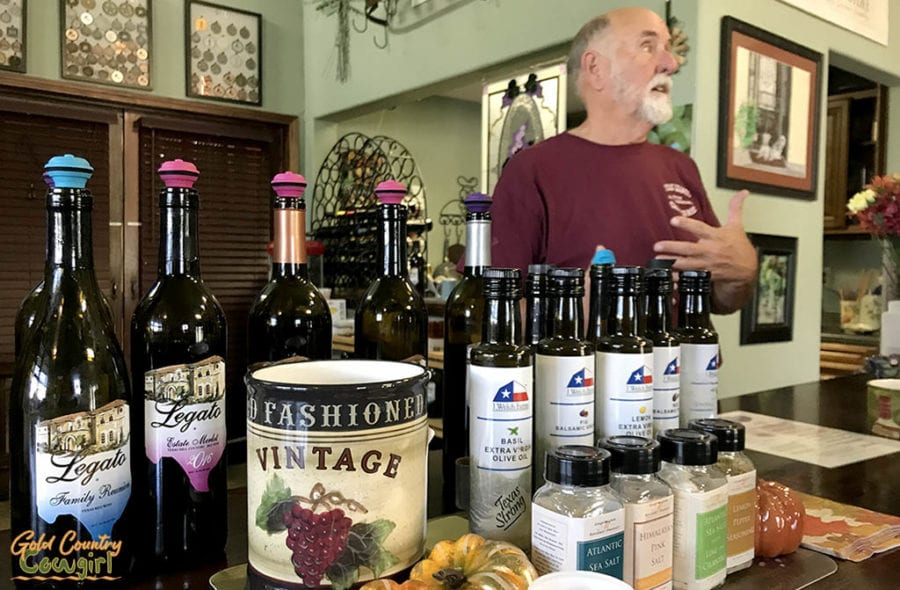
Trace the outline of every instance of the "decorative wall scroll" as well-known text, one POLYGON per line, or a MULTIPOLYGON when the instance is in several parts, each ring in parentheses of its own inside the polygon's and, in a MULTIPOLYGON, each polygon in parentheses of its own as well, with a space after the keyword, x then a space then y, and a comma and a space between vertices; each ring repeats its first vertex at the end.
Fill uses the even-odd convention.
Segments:
POLYGON ((485 85, 482 103, 482 191, 491 194, 505 164, 516 152, 565 130, 566 126, 566 68, 563 63, 517 77, 485 85))
POLYGON ((68 79, 93 82, 146 90, 151 89, 151 0, 61 0, 61 77, 68 79))
POLYGON ((258 105, 262 105, 261 54, 261 15, 228 7, 192 0, 187 5, 186 30, 186 84, 188 96, 258 105))
POLYGON ((25 57, 26 47, 26 26, 27 0, 9 0, 7 2, 0 4, 0 69, 24 73, 26 69, 25 57))

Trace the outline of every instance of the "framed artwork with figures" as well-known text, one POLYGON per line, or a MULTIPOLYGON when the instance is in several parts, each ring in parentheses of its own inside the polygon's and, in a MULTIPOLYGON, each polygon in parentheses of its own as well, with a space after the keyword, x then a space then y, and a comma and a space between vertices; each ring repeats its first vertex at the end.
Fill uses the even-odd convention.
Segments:
POLYGON ((792 340, 794 303, 796 287, 795 282, 797 251, 797 238, 758 234, 747 234, 757 251, 758 265, 757 285, 750 303, 741 310, 740 344, 749 344, 788 341, 792 340))

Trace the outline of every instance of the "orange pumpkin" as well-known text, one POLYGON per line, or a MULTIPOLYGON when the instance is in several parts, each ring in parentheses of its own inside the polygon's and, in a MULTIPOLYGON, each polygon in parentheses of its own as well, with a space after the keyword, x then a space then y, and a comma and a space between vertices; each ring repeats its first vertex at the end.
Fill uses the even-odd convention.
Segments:
POLYGON ((777 482, 760 480, 757 485, 757 517, 755 535, 755 555, 769 558, 794 552, 799 546, 803 537, 805 511, 802 501, 786 486, 777 482))
POLYGON ((410 579, 423 582, 429 590, 525 590, 538 576, 537 572, 522 550, 507 542, 486 540, 477 534, 467 534, 454 541, 442 541, 435 545, 428 557, 415 565, 410 574, 410 579))
POLYGON ((416 580, 409 580, 401 584, 389 579, 377 579, 367 583, 359 590, 428 590, 428 585, 416 580))

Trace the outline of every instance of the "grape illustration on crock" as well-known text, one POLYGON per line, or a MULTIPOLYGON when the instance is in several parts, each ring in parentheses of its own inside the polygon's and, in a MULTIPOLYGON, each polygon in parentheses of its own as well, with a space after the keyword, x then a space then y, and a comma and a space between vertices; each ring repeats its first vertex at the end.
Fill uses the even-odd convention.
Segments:
POLYGON ((268 483, 256 512, 256 525, 271 535, 286 533, 284 544, 290 551, 290 562, 303 587, 318 588, 326 575, 334 590, 346 590, 358 581, 361 568, 366 568, 379 578, 385 570, 400 562, 382 544, 395 527, 395 523, 386 519, 354 523, 349 513, 365 514, 369 511, 361 504, 337 491, 327 491, 322 483, 316 483, 307 497, 292 494, 281 478, 275 474, 268 483))

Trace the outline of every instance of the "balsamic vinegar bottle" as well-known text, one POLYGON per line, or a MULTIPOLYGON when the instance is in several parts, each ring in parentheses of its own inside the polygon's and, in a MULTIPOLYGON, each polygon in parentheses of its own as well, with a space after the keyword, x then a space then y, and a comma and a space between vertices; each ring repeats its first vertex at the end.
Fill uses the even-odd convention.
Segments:
POLYGON ((687 427, 692 420, 717 417, 718 365, 719 355, 718 336, 713 327, 710 318, 710 271, 700 271, 682 271, 678 280, 679 304, 677 336, 681 344, 681 390, 679 419, 682 427, 687 427))
POLYGON ((445 304, 444 337, 443 404, 442 408, 443 428, 443 495, 445 511, 453 511, 457 488, 457 469, 469 469, 463 465, 457 466, 457 461, 468 455, 468 398, 466 390, 466 373, 469 347, 481 340, 483 310, 484 306, 483 289, 483 272, 490 266, 491 238, 491 218, 489 210, 492 203, 490 196, 480 193, 471 193, 465 198, 466 216, 466 245, 463 277, 450 294, 445 304))
POLYGON ((226 324, 224 313, 201 277, 198 226, 199 194, 193 186, 199 175, 194 164, 177 160, 163 163, 158 172, 165 186, 159 193, 160 227, 158 278, 135 309, 131 325, 131 365, 135 390, 143 393, 143 402, 134 422, 136 433, 142 428, 145 448, 140 460, 147 483, 139 498, 146 515, 146 556, 156 569, 172 569, 221 558, 226 540, 225 384, 226 324))
POLYGON ((550 269, 548 276, 548 288, 553 307, 550 311, 550 335, 537 344, 535 362, 535 393, 534 406, 535 426, 534 473, 535 489, 544 484, 545 453, 564 445, 594 445, 594 346, 581 337, 584 331, 583 297, 584 293, 584 270, 576 268, 550 269))
POLYGON ((378 214, 380 219, 381 237, 378 247, 378 258, 381 264, 380 276, 373 281, 359 304, 354 320, 354 354, 356 358, 376 360, 412 360, 424 364, 427 357, 427 312, 424 301, 407 277, 406 238, 407 207, 401 203, 407 191, 401 183, 390 180, 379 184, 375 192, 381 203, 378 214))
POLYGON ((595 434, 598 438, 622 435, 635 435, 649 438, 652 434, 652 404, 653 400, 652 377, 653 356, 652 344, 640 334, 640 301, 643 279, 643 269, 635 266, 616 266, 611 271, 613 296, 607 320, 607 333, 596 343, 595 372, 597 379, 595 386, 596 408, 595 434))
POLYGON ((520 345, 522 325, 519 304, 521 297, 521 274, 518 269, 490 268, 484 271, 484 293, 485 303, 481 343, 472 346, 468 371, 469 413, 471 461, 470 466, 469 513, 470 530, 489 539, 508 541, 526 550, 530 543, 530 510, 532 491, 532 469, 533 367, 531 346, 520 345))
POLYGON ((304 193, 306 182, 302 175, 285 171, 275 176, 271 183, 276 195, 273 202, 274 216, 274 246, 270 280, 262 289, 250 309, 248 323, 248 359, 251 364, 258 362, 272 362, 296 356, 317 360, 330 359, 332 352, 332 319, 327 301, 309 279, 305 239, 306 223, 304 193))
POLYGON ((133 568, 139 499, 132 461, 142 448, 138 429, 132 437, 129 413, 134 408, 124 357, 96 279, 93 262, 91 216, 94 197, 84 186, 94 170, 85 159, 68 155, 51 158, 45 168, 54 181, 47 193, 47 252, 42 295, 30 334, 21 343, 10 396, 11 526, 12 580, 17 588, 86 588, 121 587, 133 568))
POLYGON ((548 315, 549 299, 547 274, 554 266, 546 264, 533 264, 528 266, 528 272, 525 289, 526 305, 525 344, 536 346, 538 342, 547 336, 548 328, 548 315))
POLYGON ((667 268, 648 268, 645 275, 646 283, 645 307, 646 311, 646 326, 644 335, 653 345, 653 432, 658 433, 671 428, 679 428, 680 388, 680 344, 673 331, 671 302, 673 286, 672 271, 667 268))

